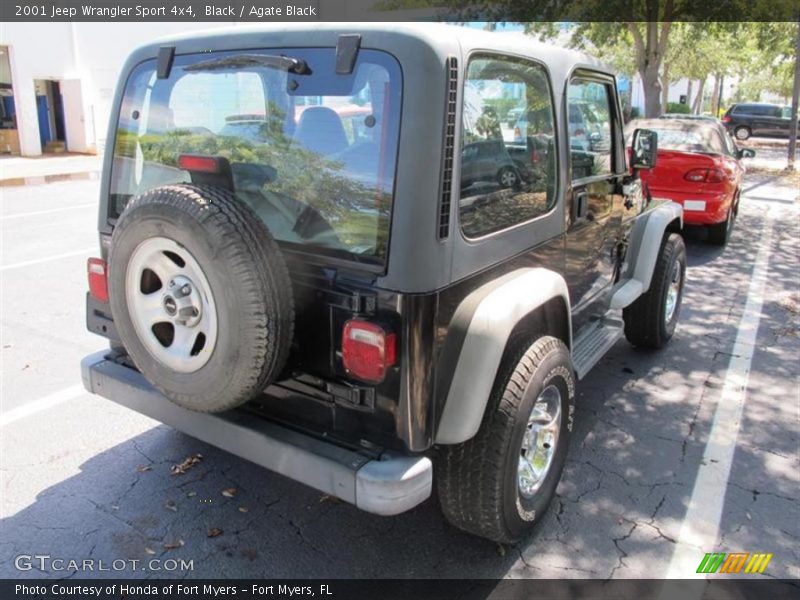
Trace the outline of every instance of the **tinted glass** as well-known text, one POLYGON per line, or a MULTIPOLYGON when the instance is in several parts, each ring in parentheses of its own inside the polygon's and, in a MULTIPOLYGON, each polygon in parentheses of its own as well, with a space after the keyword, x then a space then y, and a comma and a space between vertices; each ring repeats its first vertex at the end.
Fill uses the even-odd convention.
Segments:
POLYGON ((120 112, 110 190, 118 213, 131 197, 162 184, 191 181, 190 174, 176 167, 180 154, 223 156, 231 162, 235 195, 252 207, 278 241, 379 262, 386 256, 400 118, 401 76, 398 63, 389 54, 363 49, 350 76, 335 73, 335 49, 287 49, 281 50, 214 53, 176 57, 169 79, 156 79, 154 60, 136 67, 129 80, 120 112), (289 74, 284 66, 275 66, 282 55, 307 61, 311 74, 289 74))
POLYGON ((460 227, 467 237, 476 238, 534 219, 551 211, 555 200, 556 162, 554 116, 549 82, 544 68, 532 62, 508 58, 478 57, 470 61, 464 90, 463 135, 461 159, 460 202, 460 227), (514 124, 514 114, 521 114, 514 124))
POLYGON ((608 174, 612 172, 611 106, 608 85, 593 81, 575 80, 570 83, 568 95, 570 150, 573 180, 598 175, 608 174))

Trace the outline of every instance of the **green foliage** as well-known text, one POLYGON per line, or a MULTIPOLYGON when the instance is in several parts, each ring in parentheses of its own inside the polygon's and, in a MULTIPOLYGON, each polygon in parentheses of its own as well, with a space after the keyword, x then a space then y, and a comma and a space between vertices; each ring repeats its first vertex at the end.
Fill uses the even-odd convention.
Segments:
POLYGON ((691 111, 690 107, 686 104, 684 104, 673 102, 668 102, 667 107, 665 112, 669 113, 678 114, 689 114, 691 111))

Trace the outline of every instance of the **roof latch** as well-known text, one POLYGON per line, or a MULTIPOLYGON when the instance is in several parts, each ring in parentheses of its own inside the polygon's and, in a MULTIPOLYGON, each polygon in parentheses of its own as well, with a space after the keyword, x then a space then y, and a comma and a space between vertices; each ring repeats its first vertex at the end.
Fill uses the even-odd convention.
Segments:
POLYGON ((159 49, 157 61, 157 79, 165 79, 169 78, 175 55, 175 46, 163 46, 159 49))
POLYGON ((336 52, 336 73, 346 75, 352 73, 360 46, 361 38, 360 34, 342 34, 338 36, 336 52))

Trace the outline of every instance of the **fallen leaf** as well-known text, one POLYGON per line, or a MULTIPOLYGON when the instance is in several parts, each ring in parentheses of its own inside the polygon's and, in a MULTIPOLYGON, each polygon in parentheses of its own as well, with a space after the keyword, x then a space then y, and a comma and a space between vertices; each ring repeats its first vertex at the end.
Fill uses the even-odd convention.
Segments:
POLYGON ((187 493, 187 497, 193 497, 197 496, 197 492, 193 491, 191 491, 187 493))
POLYGON ((503 545, 502 544, 498 544, 497 547, 497 553, 502 557, 504 557, 506 555, 506 551, 503 545))
POLYGON ((232 498, 236 495, 237 491, 237 488, 227 488, 221 491, 222 495, 228 498, 232 498))
POLYGON ((218 528, 210 528, 207 533, 207 537, 212 538, 217 537, 223 534, 222 530, 218 528))
POLYGON ((244 506, 240 506, 238 509, 240 513, 245 513, 249 512, 249 508, 248 508, 244 506))
POLYGON ((168 500, 165 504, 165 508, 174 512, 177 512, 177 507, 176 503, 172 500, 168 500))
POLYGON ((183 539, 178 539, 177 541, 168 543, 164 543, 163 547, 167 550, 170 550, 179 548, 184 547, 185 543, 183 539))
POLYGON ((141 465, 136 468, 136 472, 143 473, 151 470, 153 468, 149 465, 141 465))
POLYGON ((177 465, 173 465, 171 469, 171 475, 177 475, 184 474, 202 460, 202 455, 198 454, 195 454, 184 459, 181 463, 177 465))
POLYGON ((155 550, 152 549, 148 547, 145 547, 145 552, 150 555, 154 555, 156 554, 155 550))
POLYGON ((335 496, 333 496, 328 494, 324 494, 319 498, 319 503, 328 502, 336 503, 341 501, 340 500, 340 499, 335 496))

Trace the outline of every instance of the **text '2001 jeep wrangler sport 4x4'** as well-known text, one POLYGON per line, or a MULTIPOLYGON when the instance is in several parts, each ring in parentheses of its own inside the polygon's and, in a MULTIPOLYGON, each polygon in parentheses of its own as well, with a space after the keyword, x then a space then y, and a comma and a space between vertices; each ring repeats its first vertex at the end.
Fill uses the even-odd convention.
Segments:
POLYGON ((88 327, 110 339, 111 350, 83 359, 83 378, 89 390, 375 514, 404 512, 431 496, 434 472, 443 511, 453 525, 504 543, 523 537, 547 509, 563 468, 573 423, 576 383, 623 334, 637 347, 661 348, 674 333, 686 270, 680 205, 656 202, 642 193, 636 171, 654 164, 657 140, 649 130, 636 132, 629 168, 614 75, 588 58, 518 37, 437 25, 321 24, 312 29, 281 26, 177 37, 138 49, 128 60, 116 96, 102 179, 99 228, 103 258, 89 260, 88 327), (573 102, 593 112, 593 129, 572 144, 567 116, 573 102), (528 117, 525 137, 517 139, 506 114, 514 109, 528 117))

